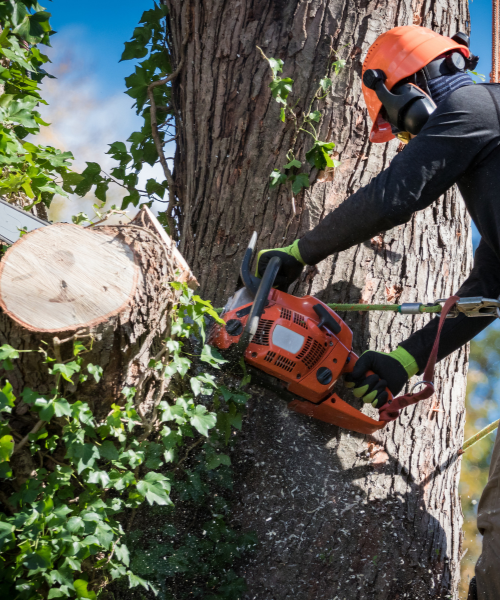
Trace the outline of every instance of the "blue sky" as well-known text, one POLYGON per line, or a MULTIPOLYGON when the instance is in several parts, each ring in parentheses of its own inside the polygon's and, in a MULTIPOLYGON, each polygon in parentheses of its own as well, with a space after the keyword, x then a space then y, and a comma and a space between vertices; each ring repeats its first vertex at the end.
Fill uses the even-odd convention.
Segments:
POLYGON ((469 2, 469 7, 471 18, 471 49, 473 53, 480 56, 480 61, 477 68, 478 72, 485 75, 488 82, 491 69, 491 45, 492 9, 491 0, 474 0, 469 2))
POLYGON ((61 39, 66 40, 71 39, 81 51, 83 62, 92 73, 101 80, 101 93, 106 94, 125 89, 124 78, 133 70, 130 62, 119 63, 124 42, 129 40, 144 11, 153 7, 153 0, 87 0, 83 3, 67 0, 56 0, 50 1, 41 2, 52 15, 51 25, 59 33, 51 39, 56 47, 61 39))

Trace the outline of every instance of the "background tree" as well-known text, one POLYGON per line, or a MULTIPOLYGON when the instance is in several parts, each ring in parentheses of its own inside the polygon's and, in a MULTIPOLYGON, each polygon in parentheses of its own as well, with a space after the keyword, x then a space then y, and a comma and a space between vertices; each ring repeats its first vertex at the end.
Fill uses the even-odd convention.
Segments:
MULTIPOLYGON (((389 164, 399 144, 373 145, 368 142, 369 124, 361 92, 361 64, 368 48, 380 33, 396 25, 422 24, 449 36, 468 27, 467 2, 367 2, 251 0, 235 3, 168 0, 167 40, 171 59, 171 106, 176 119, 176 151, 168 216, 180 239, 180 247, 201 283, 202 293, 219 307, 236 289, 242 250, 254 229, 259 232, 259 248, 286 245, 316 224, 320 218, 389 164), (270 94, 271 71, 256 46, 269 57, 284 60, 283 77, 294 81, 288 100, 298 120, 306 116, 322 77, 333 79, 331 93, 321 102, 321 119, 316 124, 321 140, 335 141, 341 167, 319 170, 307 164, 306 155, 313 142, 308 134, 296 130, 294 119, 283 113, 270 94), (295 194, 289 182, 271 191, 269 175, 290 163, 291 152, 310 181, 310 187, 295 194), (345 60, 345 68, 340 72, 332 65, 345 60)), ((288 413, 283 404, 268 393, 256 393, 250 403, 238 452, 237 496, 239 524, 257 531, 260 543, 257 556, 241 565, 250 589, 245 598, 441 598, 454 596, 457 591, 462 519, 457 490, 459 466, 455 456, 462 440, 467 352, 464 348, 439 365, 435 399, 424 402, 374 437, 364 437, 288 413)), ((469 221, 455 189, 448 192, 436 205, 414 216, 410 223, 380 235, 309 270, 294 292, 310 292, 329 302, 428 301, 451 294, 469 271, 471 255, 469 221)), ((355 349, 389 350, 426 320, 385 314, 346 317, 355 334, 355 349)))
MULTIPOLYGON (((467 419, 465 429, 465 438, 468 439, 484 427, 498 418, 498 392, 500 339, 498 327, 491 327, 485 334, 471 343, 470 363, 466 401, 467 419)), ((497 433, 495 432, 477 443, 465 452, 462 461, 460 484, 461 503, 464 514, 464 539, 460 589, 461 597, 466 598, 470 578, 474 576, 474 566, 481 552, 481 536, 477 529, 477 510, 479 499, 487 481, 492 450, 497 433)))

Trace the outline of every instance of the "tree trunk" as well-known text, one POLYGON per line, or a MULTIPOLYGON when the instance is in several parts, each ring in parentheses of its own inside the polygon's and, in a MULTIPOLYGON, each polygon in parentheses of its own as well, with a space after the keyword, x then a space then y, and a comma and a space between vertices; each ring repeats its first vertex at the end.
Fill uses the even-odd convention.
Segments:
MULTIPOLYGON (((394 26, 418 23, 448 35, 467 28, 468 12, 466 1, 371 2, 328 0, 243 0, 239 2, 166 0, 170 11, 169 38, 174 66, 183 60, 183 69, 174 83, 173 97, 178 115, 178 143, 175 162, 176 214, 181 230, 181 249, 200 280, 203 294, 220 307, 236 289, 239 265, 246 242, 255 228, 259 233, 259 249, 288 244, 314 226, 319 219, 390 164, 399 144, 371 145, 368 139, 369 124, 359 82, 363 58, 378 35, 394 26), (285 164, 294 128, 279 119, 280 106, 269 95, 270 70, 255 47, 260 46, 268 57, 280 58, 285 62, 283 76, 294 79, 292 106, 297 100, 297 112, 304 111, 331 62, 332 48, 348 65, 334 80, 333 92, 326 100, 319 128, 321 139, 336 142, 342 164, 333 178, 311 171, 312 188, 295 198, 297 214, 292 213, 291 193, 286 185, 270 192, 269 173, 285 164)), ((465 348, 439 364, 435 398, 408 409, 400 419, 372 437, 355 434, 289 412, 270 393, 260 391, 252 399, 236 459, 240 465, 235 493, 241 526, 258 531, 260 546, 255 556, 240 568, 250 586, 245 599, 419 599, 456 597, 461 539, 461 511, 457 492, 459 469, 456 453, 462 441, 467 353, 465 348)), ((412 221, 321 263, 316 271, 311 269, 294 293, 310 292, 327 302, 362 302, 429 301, 452 294, 469 271, 471 260, 469 220, 456 190, 451 190, 432 207, 414 216, 412 221)), ((387 352, 427 319, 383 313, 347 316, 358 353, 368 347, 387 352)), ((300 135, 292 149, 301 161, 312 142, 300 135)))

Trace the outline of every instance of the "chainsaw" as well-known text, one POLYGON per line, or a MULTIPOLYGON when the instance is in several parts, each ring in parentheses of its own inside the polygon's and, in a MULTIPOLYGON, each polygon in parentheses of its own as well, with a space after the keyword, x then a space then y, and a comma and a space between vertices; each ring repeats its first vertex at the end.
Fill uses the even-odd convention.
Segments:
MULTIPOLYGON (((278 257, 272 257, 261 279, 251 274, 250 266, 258 235, 254 231, 241 265, 240 275, 244 285, 226 304, 221 315, 224 325, 216 323, 211 329, 209 342, 220 350, 223 355, 234 361, 243 356, 253 380, 288 401, 288 409, 359 433, 370 434, 384 427, 387 422, 372 419, 343 400, 332 389, 341 376, 352 371, 359 357, 352 351, 352 331, 340 317, 324 303, 312 296, 296 297, 272 287, 282 262, 278 257)), ((387 390, 390 402, 393 395, 387 390)))

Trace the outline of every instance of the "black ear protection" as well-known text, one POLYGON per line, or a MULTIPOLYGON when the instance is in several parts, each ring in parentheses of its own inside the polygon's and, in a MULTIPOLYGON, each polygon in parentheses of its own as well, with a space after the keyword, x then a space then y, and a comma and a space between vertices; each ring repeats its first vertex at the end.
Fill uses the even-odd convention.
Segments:
MULTIPOLYGON (((458 51, 454 51, 445 56, 439 57, 412 76, 398 83, 389 91, 385 84, 386 76, 382 70, 372 69, 365 71, 363 78, 363 82, 366 87, 375 91, 383 106, 383 116, 393 128, 400 132, 407 132, 414 135, 418 134, 424 126, 431 115, 437 107, 433 100, 431 99, 427 82, 441 76, 475 69, 479 60, 477 56, 471 54, 467 59, 458 51)), ((452 39, 459 44, 469 47, 469 36, 459 31, 452 39)))
POLYGON ((368 69, 363 76, 363 81, 366 87, 375 91, 385 110, 387 121, 400 132, 407 132, 414 135, 419 133, 432 113, 437 107, 430 97, 414 84, 410 83, 398 83, 390 92, 385 84, 386 76, 382 70, 368 69))

